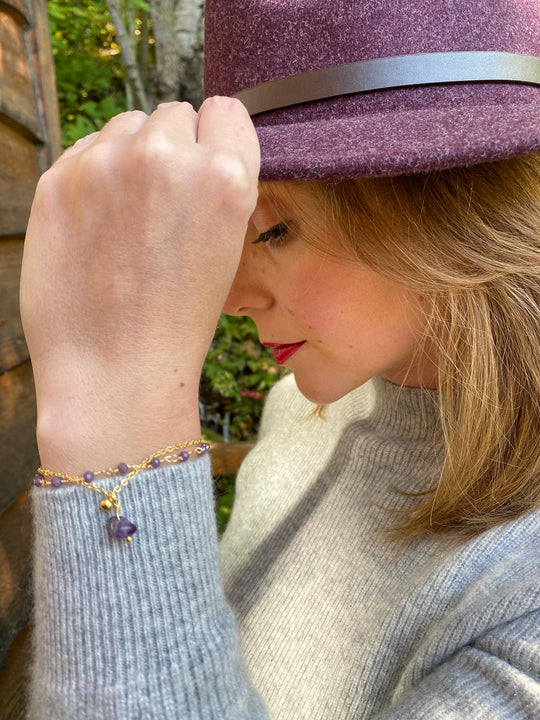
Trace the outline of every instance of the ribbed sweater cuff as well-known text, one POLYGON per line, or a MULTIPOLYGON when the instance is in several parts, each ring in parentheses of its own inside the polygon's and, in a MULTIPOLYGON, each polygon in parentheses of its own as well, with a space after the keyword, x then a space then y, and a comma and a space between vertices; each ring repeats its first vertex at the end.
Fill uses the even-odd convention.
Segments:
MULTIPOLYGON (((205 457, 177 466, 167 466, 140 474, 121 492, 122 513, 139 527, 131 543, 110 538, 106 526, 110 513, 104 513, 99 506, 102 496, 82 487, 36 488, 32 490, 35 532, 35 652, 30 706, 32 719, 46 717, 91 719, 115 717, 121 720, 185 718, 190 719, 257 718, 266 716, 261 703, 250 687, 240 657, 234 618, 224 599, 219 570, 209 458, 205 457)), ((102 487, 113 488, 113 480, 102 487)))

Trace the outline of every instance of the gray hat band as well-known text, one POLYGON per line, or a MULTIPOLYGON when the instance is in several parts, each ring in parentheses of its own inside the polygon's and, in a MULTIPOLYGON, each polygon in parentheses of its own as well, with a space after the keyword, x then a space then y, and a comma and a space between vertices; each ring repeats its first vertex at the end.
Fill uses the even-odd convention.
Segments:
POLYGON ((540 85, 540 57, 506 52, 476 51, 416 54, 379 58, 323 68, 272 80, 236 93, 234 97, 242 101, 252 116, 265 112, 309 102, 345 95, 394 88, 450 83, 483 82, 504 82, 540 85))

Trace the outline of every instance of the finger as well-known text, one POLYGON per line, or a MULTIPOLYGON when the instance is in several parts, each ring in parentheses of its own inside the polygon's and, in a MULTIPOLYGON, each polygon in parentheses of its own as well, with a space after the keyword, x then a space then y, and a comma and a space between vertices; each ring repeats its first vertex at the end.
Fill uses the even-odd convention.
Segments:
POLYGON ((140 129, 148 120, 148 115, 140 110, 122 112, 110 119, 103 128, 100 133, 100 140, 107 140, 110 135, 123 134, 136 134, 140 129))
POLYGON ((201 145, 208 147, 215 153, 222 153, 242 158, 250 175, 258 176, 260 160, 260 153, 258 139, 251 119, 246 109, 241 102, 235 99, 226 97, 213 97, 205 100, 199 111, 198 135, 197 142, 201 145))
POLYGON ((56 162, 59 163, 70 158, 86 149, 94 143, 101 143, 108 140, 115 135, 135 134, 144 124, 148 120, 148 116, 142 111, 131 111, 118 114, 107 122, 101 131, 97 131, 77 140, 75 144, 64 151, 64 152, 56 162))
POLYGON ((141 132, 156 135, 160 133, 170 142, 174 144, 183 143, 195 144, 198 119, 198 115, 190 104, 186 102, 170 102, 160 104, 153 112, 141 132))
POLYGON ((79 139, 75 142, 73 146, 68 147, 62 154, 59 160, 68 158, 81 151, 87 147, 98 138, 99 132, 97 131, 79 139))

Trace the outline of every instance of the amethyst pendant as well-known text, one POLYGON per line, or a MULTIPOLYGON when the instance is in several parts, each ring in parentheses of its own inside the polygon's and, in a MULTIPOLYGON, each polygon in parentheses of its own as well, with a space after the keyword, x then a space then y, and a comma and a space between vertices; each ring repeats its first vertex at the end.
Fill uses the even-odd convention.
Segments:
POLYGON ((131 539, 131 536, 137 531, 137 527, 124 516, 120 516, 119 518, 113 517, 109 519, 108 524, 109 531, 111 536, 116 539, 131 539))

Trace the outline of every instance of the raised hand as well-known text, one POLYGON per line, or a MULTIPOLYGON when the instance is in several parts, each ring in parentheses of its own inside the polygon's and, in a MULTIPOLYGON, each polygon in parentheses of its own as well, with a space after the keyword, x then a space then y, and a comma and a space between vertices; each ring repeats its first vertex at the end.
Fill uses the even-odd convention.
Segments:
POLYGON ((112 119, 101 132, 92 134, 69 149, 39 181, 27 233, 21 281, 21 311, 35 376, 38 405, 38 440, 42 463, 64 471, 80 472, 87 467, 100 467, 124 458, 133 462, 159 447, 198 435, 198 384, 202 364, 239 261, 247 224, 256 202, 259 153, 257 138, 249 116, 240 103, 228 98, 207 99, 197 114, 187 102, 162 105, 149 117, 140 112, 125 113, 112 119))

